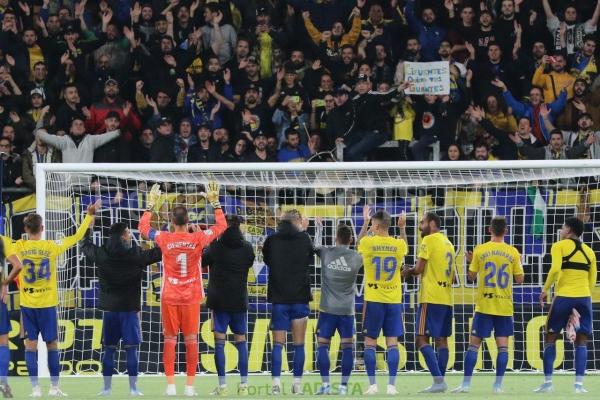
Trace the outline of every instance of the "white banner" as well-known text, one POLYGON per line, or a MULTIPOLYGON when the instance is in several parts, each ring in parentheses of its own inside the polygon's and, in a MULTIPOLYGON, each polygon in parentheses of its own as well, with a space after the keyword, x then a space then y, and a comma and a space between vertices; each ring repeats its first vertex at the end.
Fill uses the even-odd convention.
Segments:
POLYGON ((404 74, 405 80, 411 84, 405 92, 406 94, 423 95, 427 94, 438 95, 448 95, 450 92, 450 81, 449 62, 444 61, 438 62, 404 62, 404 74))

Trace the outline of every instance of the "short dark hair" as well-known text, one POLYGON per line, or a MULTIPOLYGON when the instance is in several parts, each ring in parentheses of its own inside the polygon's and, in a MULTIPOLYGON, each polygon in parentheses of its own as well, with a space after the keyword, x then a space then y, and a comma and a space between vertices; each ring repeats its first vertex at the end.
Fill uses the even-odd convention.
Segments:
POLYGON ((292 128, 289 128, 285 130, 285 137, 287 138, 292 135, 300 135, 298 131, 297 130, 292 128))
POLYGON ((344 245, 348 245, 352 242, 353 234, 352 229, 348 226, 346 224, 340 223, 337 228, 336 235, 336 237, 340 243, 344 245))
POLYGON ((42 227, 42 216, 36 213, 30 213, 24 218, 23 223, 25 230, 28 234, 36 234, 40 232, 42 227))
POLYGON ((174 224, 178 226, 182 226, 188 223, 189 219, 188 218, 188 214, 187 210, 184 206, 180 205, 173 207, 171 214, 172 212, 172 220, 174 224))
POLYGON ((573 233, 578 237, 579 237, 583 234, 584 230, 584 226, 583 222, 579 219, 575 217, 570 217, 565 220, 564 225, 570 228, 573 233))
POLYGON ((502 236, 504 233, 507 227, 507 223, 505 217, 501 216, 497 216, 491 219, 490 227, 491 231, 494 236, 502 236))
POLYGON ((241 223, 241 218, 236 214, 227 214, 226 216, 226 220, 228 228, 239 228, 241 223))
POLYGON ((426 211, 424 215, 426 221, 429 222, 433 221, 438 229, 441 225, 441 219, 438 214, 432 211, 426 211))
POLYGON ((112 236, 122 236, 127 228, 128 228, 127 224, 123 222, 117 222, 113 224, 112 224, 109 229, 109 235, 112 236))
POLYGON ((376 220, 382 225, 387 227, 391 226, 391 217, 389 213, 387 211, 383 210, 377 210, 372 217, 372 220, 376 220))
POLYGON ((563 138, 563 134, 561 130, 557 128, 551 131, 549 135, 551 138, 554 135, 558 135, 562 138, 563 138))
POLYGON ((592 34, 587 34, 583 36, 582 42, 593 41, 595 43, 597 43, 597 41, 596 37, 592 34))

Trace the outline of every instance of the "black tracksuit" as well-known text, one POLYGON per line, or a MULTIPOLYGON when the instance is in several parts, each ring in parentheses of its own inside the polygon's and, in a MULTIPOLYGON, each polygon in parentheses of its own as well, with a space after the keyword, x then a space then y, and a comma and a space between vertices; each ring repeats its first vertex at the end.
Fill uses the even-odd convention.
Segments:
POLYGON ((133 242, 131 249, 125 247, 119 237, 109 237, 104 246, 97 246, 93 244, 90 234, 82 242, 82 250, 88 261, 96 264, 100 287, 99 306, 103 311, 124 312, 141 310, 141 284, 145 267, 161 260, 162 256, 161 250, 157 247, 147 250, 143 250, 133 242))
POLYGON ((263 257, 268 269, 268 301, 275 304, 307 304, 311 301, 310 278, 310 265, 313 261, 314 249, 310 238, 306 232, 299 231, 294 225, 287 221, 282 221, 277 228, 276 232, 265 240, 263 247, 263 257))
POLYGON ((253 264, 255 256, 252 245, 244 239, 242 233, 239 228, 229 227, 218 240, 211 243, 204 253, 202 259, 203 266, 209 266, 209 281, 207 293, 207 305, 211 310, 234 313, 246 312, 248 303, 247 286, 248 273, 253 264))

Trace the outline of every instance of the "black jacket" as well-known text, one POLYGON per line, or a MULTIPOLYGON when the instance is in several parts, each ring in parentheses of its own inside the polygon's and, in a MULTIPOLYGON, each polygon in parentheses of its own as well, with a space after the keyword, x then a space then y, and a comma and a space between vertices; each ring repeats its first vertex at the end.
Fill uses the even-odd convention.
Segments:
POLYGON ((207 295, 207 306, 213 310, 236 313, 241 312, 246 312, 248 303, 247 286, 248 273, 253 264, 255 256, 252 245, 244 239, 241 231, 237 228, 228 228, 218 240, 213 242, 205 251, 202 258, 203 266, 209 266, 209 281, 207 295))
POLYGON ((109 237, 104 246, 97 246, 93 244, 91 236, 88 234, 82 243, 82 250, 89 263, 96 263, 100 287, 99 308, 105 311, 141 311, 141 285, 144 271, 146 267, 161 260, 162 256, 161 250, 157 247, 147 250, 143 250, 133 242, 131 249, 125 248, 119 238, 109 237))
POLYGON ((275 304, 308 304, 312 298, 310 288, 310 266, 313 261, 314 250, 312 242, 307 233, 300 231, 288 221, 284 221, 279 224, 276 232, 265 240, 263 247, 263 258, 268 268, 268 301, 275 304))
POLYGON ((394 89, 387 92, 382 92, 372 91, 362 94, 358 94, 350 100, 353 104, 355 115, 355 122, 354 131, 371 131, 376 130, 383 134, 386 129, 386 118, 388 114, 383 106, 384 103, 388 102, 393 98, 398 96, 398 90, 394 89))

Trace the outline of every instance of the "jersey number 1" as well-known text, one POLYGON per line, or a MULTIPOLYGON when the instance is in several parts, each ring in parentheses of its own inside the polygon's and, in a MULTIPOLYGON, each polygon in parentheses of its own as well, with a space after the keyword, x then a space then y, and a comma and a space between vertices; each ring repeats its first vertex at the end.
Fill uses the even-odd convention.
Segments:
POLYGON ((177 256, 176 261, 180 268, 180 276, 183 277, 187 277, 188 273, 187 260, 187 254, 183 253, 182 253, 177 256))

